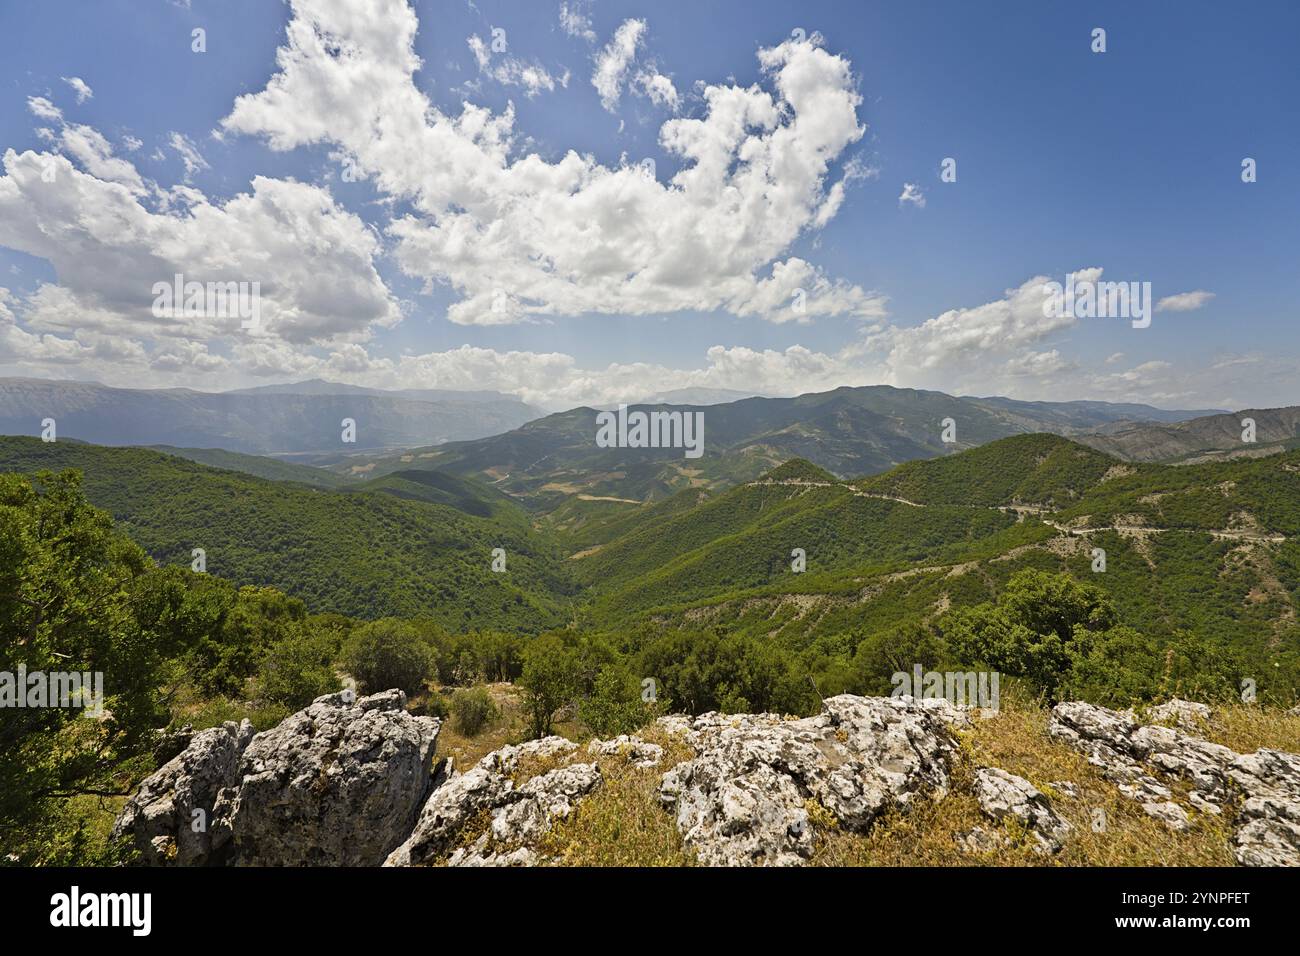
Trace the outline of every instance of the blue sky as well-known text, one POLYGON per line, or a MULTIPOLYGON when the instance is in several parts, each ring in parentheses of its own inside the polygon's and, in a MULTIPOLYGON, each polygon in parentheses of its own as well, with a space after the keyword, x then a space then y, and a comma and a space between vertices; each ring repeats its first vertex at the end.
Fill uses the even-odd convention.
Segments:
POLYGON ((1300 9, 1288 3, 1207 4, 839 3, 414 2, 374 0, 341 8, 338 0, 51 1, 0 8, 0 346, 0 373, 209 389, 318 376, 384 386, 497 387, 551 407, 635 398, 663 388, 710 385, 776 395, 873 382, 1026 398, 1135 400, 1185 408, 1294 405, 1298 359, 1300 102, 1294 52, 1300 9), (1150 282, 1155 300, 1182 295, 1141 330, 1121 318, 1041 322, 1033 289, 1090 267, 1112 280, 1150 282), (197 278, 261 279, 268 322, 252 336, 225 320, 158 323, 149 287, 175 270, 197 278), (750 120, 712 183, 690 187, 673 178, 697 163, 664 141, 673 124, 701 121, 681 136, 700 149, 728 136, 730 118, 712 99, 750 90, 750 120), (291 20, 344 52, 297 49, 295 71, 275 95, 291 20), (418 70, 393 69, 405 52, 391 42, 412 21, 418 70), (592 78, 633 33, 629 49, 602 90, 592 78), (635 163, 654 159, 654 181, 634 183, 635 163), (796 284, 810 296, 804 315, 788 308, 796 284), (1241 182, 1242 158, 1257 161, 1257 182, 1241 182), (939 180, 944 158, 956 159, 957 182, 939 180), (1093 28, 1106 29, 1106 52, 1091 51, 1093 28), (205 29, 206 51, 191 50, 193 29, 205 29), (900 201, 909 183, 925 203, 900 201))

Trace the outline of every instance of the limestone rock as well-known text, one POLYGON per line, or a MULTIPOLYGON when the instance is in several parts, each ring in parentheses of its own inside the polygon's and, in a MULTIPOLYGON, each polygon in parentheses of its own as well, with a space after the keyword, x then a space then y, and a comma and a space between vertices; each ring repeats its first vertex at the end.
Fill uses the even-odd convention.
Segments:
POLYGON ((660 799, 672 808, 685 843, 705 865, 800 865, 812 854, 814 840, 807 806, 813 801, 832 814, 843 828, 864 831, 886 807, 908 805, 920 794, 944 794, 948 785, 948 761, 956 748, 949 727, 963 725, 967 716, 944 701, 919 702, 910 698, 866 698, 843 695, 825 700, 822 714, 798 720, 785 720, 777 715, 703 715, 695 720, 687 739, 697 756, 668 771, 661 780, 660 799))
POLYGON ((1237 757, 1228 768, 1228 775, 1248 796, 1241 808, 1240 817, 1243 822, 1234 835, 1235 855, 1239 863, 1255 866, 1300 865, 1300 755, 1269 749, 1261 749, 1253 753, 1237 757))
POLYGON ((1151 719, 1157 721, 1171 721, 1185 729, 1194 729, 1200 724, 1209 720, 1212 713, 1211 708, 1206 704, 1184 700, 1179 698, 1173 698, 1167 702, 1153 707, 1148 712, 1151 719))
POLYGON ((431 784, 430 764, 439 729, 438 720, 405 713, 405 695, 397 689, 356 700, 347 691, 322 697, 270 730, 257 734, 241 756, 238 787, 227 792, 217 809, 217 824, 229 833, 233 863, 249 865, 377 865, 408 835, 431 784))
POLYGON ((481 764, 466 773, 455 775, 433 792, 421 811, 412 833, 385 861, 386 866, 410 866, 427 864, 452 848, 465 829, 479 813, 502 806, 514 791, 513 781, 503 774, 481 764))
POLYGON ((1046 854, 1056 853, 1062 848, 1064 839, 1073 828, 1055 813, 1048 798, 1025 779, 996 768, 982 768, 976 772, 974 790, 982 812, 996 822, 1004 823, 1009 819, 1015 820, 1031 835, 1035 852, 1046 854))
POLYGON ((1269 749, 1243 755, 1171 727, 1137 725, 1130 716, 1080 702, 1068 702, 1054 708, 1049 733, 1086 754, 1107 778, 1118 783, 1120 792, 1140 802, 1145 810, 1176 830, 1189 826, 1188 813, 1150 771, 1191 782, 1188 803, 1202 813, 1218 814, 1231 800, 1240 803, 1234 822, 1234 848, 1237 861, 1244 865, 1300 865, 1300 755, 1269 749))
POLYGON ((210 862, 212 847, 211 825, 214 807, 221 790, 237 782, 240 758, 254 736, 252 725, 246 720, 239 725, 232 722, 194 734, 184 749, 143 782, 136 794, 128 800, 115 823, 112 836, 130 838, 149 865, 204 865, 210 862))
POLYGON ((1142 806, 1144 811, 1149 815, 1165 823, 1171 830, 1180 831, 1186 830, 1189 825, 1189 818, 1187 813, 1178 803, 1170 801, 1162 802, 1144 802, 1142 806))
POLYGON ((424 866, 445 855, 450 866, 531 866, 541 861, 531 846, 558 820, 570 815, 580 799, 602 784, 601 774, 595 763, 565 765, 535 777, 518 787, 510 776, 525 758, 551 758, 576 752, 576 744, 554 736, 518 745, 511 745, 487 755, 467 773, 452 776, 434 791, 421 812, 411 835, 384 861, 386 866, 424 866), (454 849, 466 836, 467 829, 487 818, 486 830, 467 846, 454 849))
POLYGON ((603 781, 599 769, 595 763, 569 764, 528 780, 516 792, 517 799, 496 811, 491 822, 491 834, 494 842, 504 845, 525 845, 534 843, 558 820, 568 817, 575 807, 579 799, 594 790, 603 781))
POLYGON ((658 745, 646 742, 635 736, 621 735, 608 741, 592 740, 587 749, 589 754, 599 756, 614 756, 623 755, 635 766, 643 768, 657 766, 663 757, 663 748, 658 745))
POLYGON ((690 716, 681 714, 674 714, 658 717, 654 725, 670 736, 686 736, 692 728, 693 720, 690 716))
POLYGON ((500 773, 513 774, 522 760, 529 759, 545 760, 570 754, 576 751, 577 745, 564 738, 553 735, 517 745, 508 745, 486 756, 480 762, 480 766, 490 766, 500 773))

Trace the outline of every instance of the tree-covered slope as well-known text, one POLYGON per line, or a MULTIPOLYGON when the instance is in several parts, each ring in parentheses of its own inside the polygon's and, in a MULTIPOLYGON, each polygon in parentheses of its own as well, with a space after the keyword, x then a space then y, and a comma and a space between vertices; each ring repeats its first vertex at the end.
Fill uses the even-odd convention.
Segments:
POLYGON ((1102 481, 1119 461, 1064 438, 1043 434, 1010 437, 945 458, 908 462, 886 473, 859 481, 856 486, 866 492, 890 495, 925 504, 959 504, 995 507, 1015 504, 1066 505, 1102 481))
POLYGON ((488 507, 489 491, 474 495, 462 479, 451 479, 457 492, 444 494, 444 501, 414 500, 386 491, 328 491, 211 468, 154 451, 0 437, 0 471, 24 473, 72 468, 82 471, 88 499, 111 513, 121 528, 161 562, 190 565, 193 548, 205 550, 207 571, 240 584, 270 584, 306 601, 312 611, 335 611, 362 618, 428 615, 452 628, 497 627, 535 631, 560 623, 566 586, 562 565, 550 543, 533 532, 523 511, 503 499, 488 507), (493 548, 506 550, 506 573, 491 571, 493 548))

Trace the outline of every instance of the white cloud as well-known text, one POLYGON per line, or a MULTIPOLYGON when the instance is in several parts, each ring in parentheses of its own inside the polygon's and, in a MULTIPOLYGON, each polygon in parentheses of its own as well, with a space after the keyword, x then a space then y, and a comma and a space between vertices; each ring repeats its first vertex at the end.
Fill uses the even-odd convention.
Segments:
POLYGON ((833 164, 864 132, 856 113, 860 100, 849 62, 809 41, 789 41, 759 54, 766 86, 701 85, 702 115, 670 120, 660 128, 660 148, 681 167, 667 182, 645 176, 635 164, 609 168, 571 150, 553 162, 517 151, 513 109, 498 113, 466 103, 458 116, 443 113, 413 84, 416 18, 401 0, 376 3, 364 19, 338 0, 297 0, 278 61, 280 68, 262 92, 240 96, 222 129, 263 137, 277 151, 321 142, 336 145, 391 199, 402 200, 411 210, 388 224, 395 260, 404 272, 431 285, 449 285, 459 294, 447 317, 461 324, 504 324, 546 316, 580 314, 655 315, 689 310, 724 311, 790 322, 790 277, 797 275, 809 296, 807 315, 880 316, 884 300, 788 256, 793 241, 832 218, 843 192, 829 185, 833 164))
POLYGON ((597 54, 591 82, 596 89, 606 110, 613 112, 618 106, 625 78, 635 57, 637 48, 645 33, 647 25, 645 20, 627 19, 617 30, 607 45, 597 54))
MULTIPOLYGON (((297 348, 365 340, 377 329, 400 321, 400 311, 372 265, 380 243, 360 219, 336 206, 327 191, 315 186, 257 177, 250 190, 219 204, 209 203, 200 191, 184 186, 163 194, 157 211, 146 208, 133 184, 101 178, 77 168, 63 155, 7 150, 0 179, 0 244, 50 261, 58 281, 41 285, 24 302, 19 315, 23 328, 11 321, 6 332, 7 351, 24 362, 109 355, 111 342, 142 359, 149 344, 171 356, 257 336, 297 348), (157 318, 153 313, 154 283, 171 281, 178 272, 188 280, 260 282, 261 329, 242 330, 240 317, 157 318), (56 173, 51 183, 40 175, 51 165, 56 173)), ((93 149, 102 138, 72 127, 81 142, 93 149)))
POLYGON ((70 124, 65 126, 59 139, 59 143, 64 153, 75 159, 86 173, 97 179, 120 184, 128 189, 133 195, 142 196, 147 192, 145 183, 134 166, 126 160, 114 156, 111 145, 97 130, 85 125, 70 124))
POLYGON ((925 208, 926 204, 926 198, 918 185, 910 183, 904 183, 903 191, 898 198, 900 208, 906 203, 911 203, 918 208, 925 208))
POLYGON ((170 147, 181 159, 185 169, 185 182, 189 181, 195 173, 209 168, 209 164, 199 152, 195 143, 183 134, 174 131, 170 133, 168 142, 170 147))
POLYGON ((130 135, 123 136, 122 146, 129 152, 136 152, 143 146, 143 142, 139 139, 130 135))
POLYGON ((62 112, 46 98, 33 96, 27 98, 27 105, 30 112, 39 119, 56 122, 61 122, 63 118, 62 112))
POLYGON ((1156 311, 1184 312, 1199 309, 1215 297, 1215 293, 1203 290, 1196 290, 1163 297, 1156 303, 1156 311))
POLYGON ((63 81, 69 85, 73 90, 75 94, 77 103, 80 104, 93 97, 93 92, 87 83, 79 77, 62 77, 63 81))
MULTIPOLYGON (((526 61, 492 52, 488 44, 477 35, 473 35, 466 39, 481 73, 489 76, 501 85, 522 87, 530 98, 544 91, 550 92, 555 89, 556 81, 540 63, 526 61)), ((561 85, 568 85, 566 76, 561 85)))
POLYGON ((562 2, 560 6, 559 18, 562 28, 567 35, 581 38, 593 44, 597 38, 591 25, 591 21, 580 1, 576 0, 572 3, 562 2))
POLYGON ((671 79, 653 69, 640 71, 636 77, 636 82, 645 95, 655 104, 659 106, 664 106, 675 112, 679 105, 679 95, 671 79))

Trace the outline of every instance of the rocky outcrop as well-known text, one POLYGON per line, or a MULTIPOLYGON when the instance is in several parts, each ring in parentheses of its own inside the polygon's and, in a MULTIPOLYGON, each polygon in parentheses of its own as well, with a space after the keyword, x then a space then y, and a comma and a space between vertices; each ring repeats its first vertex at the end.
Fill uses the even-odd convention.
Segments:
POLYGON ((223 794, 216 811, 216 824, 230 832, 233 863, 259 865, 378 865, 408 835, 431 785, 431 760, 439 730, 437 719, 406 714, 404 693, 392 690, 350 702, 349 691, 323 697, 271 730, 256 734, 240 761, 240 785, 223 794))
POLYGON ((1261 749, 1253 753, 1237 757, 1228 767, 1228 775, 1247 796, 1240 809, 1238 828, 1234 835, 1237 861, 1244 865, 1259 866, 1300 865, 1300 755, 1269 749, 1261 749))
POLYGON ((511 776, 527 760, 559 760, 576 752, 575 743, 555 736, 504 748, 487 755, 469 772, 453 776, 435 790, 423 808, 411 834, 385 861, 386 866, 428 865, 445 856, 451 866, 532 865, 540 860, 530 847, 558 820, 569 816, 580 799, 601 784, 601 774, 596 764, 571 764, 537 775, 518 788, 511 776), (456 846, 473 837, 468 846, 451 852, 456 846), (477 826, 484 830, 475 838, 472 831, 477 826))
POLYGON ((994 821, 1003 825, 1012 820, 1027 834, 1035 851, 1041 854, 1053 854, 1060 850, 1072 827, 1057 815, 1046 796, 1025 779, 997 768, 981 768, 975 773, 974 792, 983 813, 994 821))
POLYGON ((237 782, 239 762, 254 735, 251 724, 246 720, 240 725, 231 722, 193 734, 182 750, 142 783, 137 793, 127 801, 115 823, 112 836, 130 840, 148 865, 200 866, 209 863, 213 851, 211 821, 219 793, 237 782))
POLYGON ((1184 700, 1179 698, 1173 698, 1167 702, 1151 707, 1147 713, 1151 720, 1161 722, 1171 722, 1184 729, 1194 729, 1210 719, 1212 714, 1211 708, 1206 704, 1184 700))
POLYGON ((799 865, 811 855, 813 847, 810 808, 830 813, 841 828, 862 831, 888 807, 905 807, 920 795, 947 792, 949 760, 956 747, 949 728, 967 722, 964 713, 942 701, 917 701, 910 698, 865 698, 843 695, 826 700, 821 715, 790 721, 776 715, 727 715, 711 713, 695 719, 687 738, 696 756, 663 774, 659 798, 673 810, 683 841, 705 865, 799 865))
POLYGON ((321 697, 274 728, 254 735, 247 721, 241 729, 230 725, 197 734, 182 753, 146 780, 120 816, 114 832, 131 838, 149 863, 277 865, 377 865, 408 834, 431 784, 430 766, 439 726, 436 720, 406 714, 404 694, 395 690, 356 700, 347 692, 321 697))
POLYGON ((594 740, 589 743, 587 750, 589 754, 597 756, 623 756, 636 767, 645 768, 657 766, 662 759, 664 751, 661 746, 647 742, 636 736, 621 735, 608 741, 594 740))
POLYGON ((1173 728, 1150 725, 1139 726, 1131 713, 1115 711, 1081 702, 1059 703, 1053 710, 1048 734, 1082 752, 1125 795, 1141 803, 1145 811, 1176 829, 1188 827, 1190 817, 1165 781, 1178 778, 1191 785, 1186 800, 1198 812, 1219 814, 1235 803, 1234 852, 1242 865, 1300 865, 1300 755, 1267 749, 1244 755, 1173 728))
MULTIPOLYGON (((589 741, 585 748, 555 736, 495 750, 463 773, 446 760, 433 764, 439 721, 406 713, 404 694, 395 690, 357 700, 350 691, 321 697, 271 730, 255 734, 248 722, 173 735, 161 753, 179 748, 124 806, 114 828, 151 865, 375 865, 523 866, 549 863, 546 835, 605 784, 602 767, 623 787, 639 779, 614 769, 659 767, 666 748, 636 735, 589 741)), ((659 775, 658 797, 688 849, 705 865, 801 865, 812 856, 817 830, 868 831, 884 813, 948 793, 959 731, 970 727, 970 712, 939 700, 840 696, 824 700, 822 713, 801 720, 773 714, 660 717, 647 734, 691 748, 692 757, 659 775)), ((1268 748, 1244 755, 1186 732, 1212 716, 1201 705, 1176 699, 1146 714, 1179 727, 1140 722, 1137 715, 1070 701, 1053 708, 1048 734, 1085 755, 1124 794, 1175 831, 1193 827, 1199 814, 1223 815, 1230 823, 1236 860, 1245 865, 1300 865, 1300 755, 1268 748)), ((1001 769, 976 768, 970 790, 987 822, 954 837, 965 852, 986 853, 1017 843, 1046 856, 1058 852, 1072 832, 1053 804, 1080 798, 1081 789, 1069 780, 1036 786, 1001 769)))

